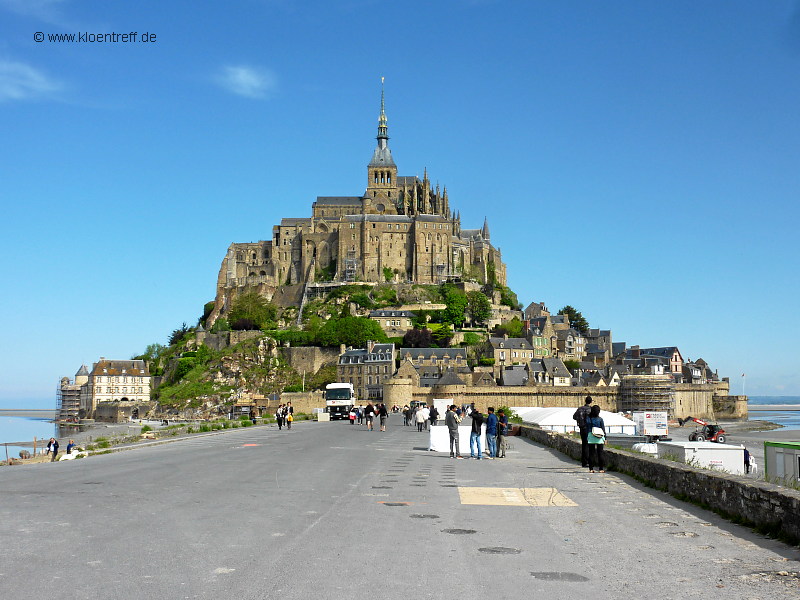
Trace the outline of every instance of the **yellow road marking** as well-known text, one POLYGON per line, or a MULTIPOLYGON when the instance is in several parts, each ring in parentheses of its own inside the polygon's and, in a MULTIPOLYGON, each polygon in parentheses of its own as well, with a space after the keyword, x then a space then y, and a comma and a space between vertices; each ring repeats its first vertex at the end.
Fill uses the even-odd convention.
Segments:
POLYGON ((550 506, 575 507, 576 503, 554 488, 499 488, 477 487, 458 487, 461 504, 478 505, 521 506, 543 507, 550 506))

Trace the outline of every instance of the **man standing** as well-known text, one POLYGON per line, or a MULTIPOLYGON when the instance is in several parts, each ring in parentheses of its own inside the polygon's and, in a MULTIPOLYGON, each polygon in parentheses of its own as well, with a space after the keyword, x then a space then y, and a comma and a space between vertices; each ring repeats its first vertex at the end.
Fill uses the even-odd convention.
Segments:
POLYGON ((470 438, 470 448, 471 458, 477 458, 479 461, 482 457, 482 453, 480 441, 481 434, 481 430, 484 420, 483 415, 478 410, 473 408, 469 415, 472 420, 472 426, 470 438))
POLYGON ((507 416, 505 414, 503 409, 498 410, 498 425, 497 454, 498 458, 505 458, 506 437, 508 434, 508 425, 509 421, 507 416))
POLYGON ((587 395, 584 406, 577 409, 573 415, 573 419, 577 422, 579 429, 581 440, 581 461, 582 467, 588 467, 589 463, 588 452, 589 452, 588 441, 588 437, 589 429, 587 425, 587 420, 591 409, 591 405, 593 401, 591 396, 587 395))
POLYGON ((486 419, 486 437, 488 448, 489 459, 493 460, 497 454, 497 429, 498 421, 497 417, 494 413, 494 407, 488 407, 488 415, 486 419))
POLYGON ((451 405, 445 416, 445 421, 448 428, 450 441, 450 457, 460 459, 464 458, 460 455, 459 437, 458 426, 462 419, 456 412, 456 405, 451 405))
POLYGON ((48 449, 51 453, 51 462, 56 461, 59 449, 59 444, 56 438, 51 438, 48 445, 48 449))

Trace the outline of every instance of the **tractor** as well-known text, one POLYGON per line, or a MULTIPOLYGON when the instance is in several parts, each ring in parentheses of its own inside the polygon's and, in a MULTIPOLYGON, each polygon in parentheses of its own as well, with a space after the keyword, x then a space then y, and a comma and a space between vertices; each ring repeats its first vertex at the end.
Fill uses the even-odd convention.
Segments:
POLYGON ((701 419, 689 416, 684 419, 678 419, 680 427, 691 420, 702 427, 696 430, 690 434, 689 441, 699 441, 697 442, 707 441, 719 443, 724 443, 726 440, 726 431, 716 424, 711 424, 701 419))

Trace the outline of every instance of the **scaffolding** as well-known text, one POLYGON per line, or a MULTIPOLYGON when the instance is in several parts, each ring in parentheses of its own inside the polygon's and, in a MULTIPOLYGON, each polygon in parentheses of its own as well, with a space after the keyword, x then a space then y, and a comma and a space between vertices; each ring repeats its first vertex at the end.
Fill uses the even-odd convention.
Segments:
POLYGON ((674 416, 675 404, 675 384, 671 375, 629 375, 623 377, 621 383, 621 397, 619 409, 623 412, 646 411, 658 411, 667 412, 670 419, 674 416))
POLYGON ((356 273, 357 273, 358 261, 356 257, 356 253, 353 251, 349 251, 345 260, 344 280, 348 282, 355 281, 356 273))
POLYGON ((66 377, 60 380, 56 395, 57 396, 56 419, 62 421, 77 421, 79 417, 80 407, 80 399, 81 387, 66 377))

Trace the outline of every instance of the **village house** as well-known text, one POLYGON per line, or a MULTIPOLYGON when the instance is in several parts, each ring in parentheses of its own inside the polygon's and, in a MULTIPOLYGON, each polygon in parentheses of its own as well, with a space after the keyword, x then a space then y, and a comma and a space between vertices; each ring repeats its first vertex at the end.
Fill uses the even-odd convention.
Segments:
POLYGON ((366 348, 357 349, 349 348, 340 354, 337 366, 337 381, 352 384, 359 402, 380 402, 383 398, 383 383, 393 375, 394 369, 394 344, 379 344, 369 341, 366 348))

